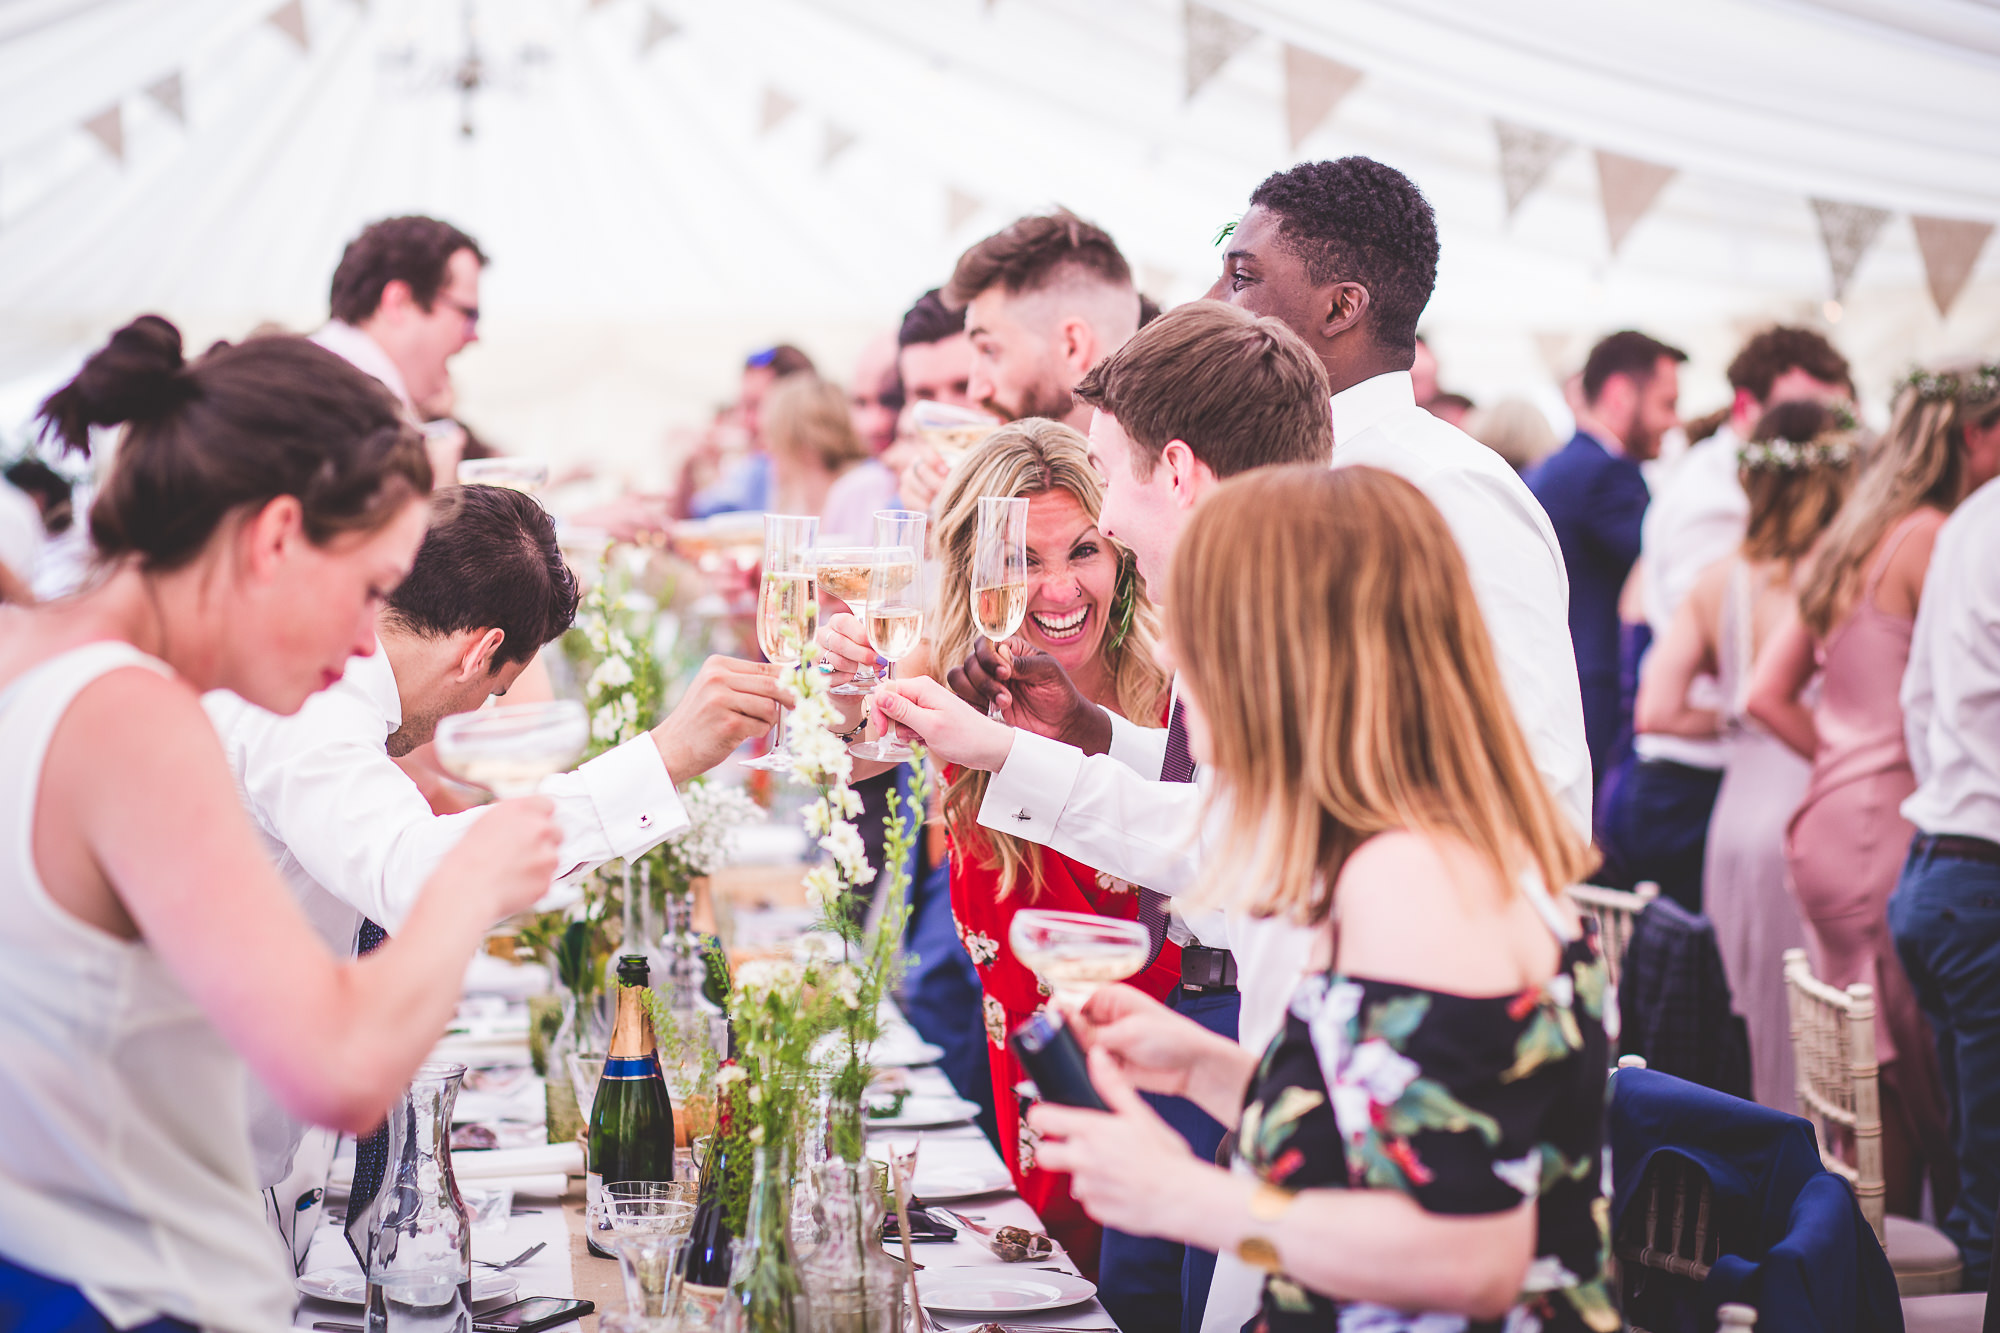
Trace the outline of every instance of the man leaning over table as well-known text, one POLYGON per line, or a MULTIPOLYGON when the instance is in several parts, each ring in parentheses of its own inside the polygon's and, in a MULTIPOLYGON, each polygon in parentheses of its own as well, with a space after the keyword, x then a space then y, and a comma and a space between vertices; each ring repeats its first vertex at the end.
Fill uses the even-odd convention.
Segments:
MULTIPOLYGON (((1568 632, 1568 582, 1555 532, 1525 484, 1497 454, 1417 406, 1410 378, 1418 319, 1434 287, 1438 250, 1434 214, 1413 181, 1379 162, 1352 157, 1298 166, 1264 180, 1226 244, 1223 273, 1208 296, 1283 322, 1319 357, 1331 384, 1332 466, 1372 465, 1405 477, 1439 508, 1463 554, 1536 768, 1579 831, 1590 829, 1591 778, 1578 679, 1568 632)), ((1008 673, 983 645, 951 681, 973 707, 920 680, 893 687, 915 698, 888 699, 882 711, 922 736, 941 760, 994 770, 980 819, 1172 896, 1198 879, 1203 798, 1197 786, 1148 781, 1162 771, 1158 748, 1145 752, 1101 713, 1047 705, 1041 715, 1062 718, 1054 742, 1028 728, 1004 729, 981 715, 988 698, 1062 692, 1046 679, 1029 680, 1025 663, 1008 673)), ((1159 467, 1146 479, 1127 466, 1132 410, 1102 399, 1091 435, 1106 477, 1105 530, 1138 551, 1154 597, 1187 514, 1219 476, 1205 465, 1163 491, 1159 467)), ((1274 1037, 1309 956, 1311 934, 1284 922, 1232 914, 1227 930, 1242 993, 1239 1040, 1259 1050, 1274 1037)), ((1261 1276, 1229 1255, 1218 1261, 1202 1328, 1234 1330, 1253 1314, 1261 1276)), ((1100 386, 1113 376, 1108 367, 1091 378, 1100 386)))
MULTIPOLYGON (((394 759, 430 740, 441 718, 474 709, 507 691, 538 651, 570 627, 580 595, 558 550, 553 524, 537 500, 509 489, 471 485, 436 492, 432 524, 409 575, 384 601, 377 620, 378 651, 349 659, 343 675, 289 718, 271 714, 221 690, 204 698, 252 818, 282 875, 329 946, 345 953, 399 927, 433 868, 484 811, 438 816, 394 759)), ((575 877, 609 860, 641 855, 687 825, 674 783, 699 775, 775 722, 779 686, 769 665, 709 657, 678 707, 653 730, 541 785, 564 831, 559 877, 575 877)), ((302 1263, 335 1141, 291 1118, 259 1087, 250 1090, 253 1147, 271 1218, 302 1263)))

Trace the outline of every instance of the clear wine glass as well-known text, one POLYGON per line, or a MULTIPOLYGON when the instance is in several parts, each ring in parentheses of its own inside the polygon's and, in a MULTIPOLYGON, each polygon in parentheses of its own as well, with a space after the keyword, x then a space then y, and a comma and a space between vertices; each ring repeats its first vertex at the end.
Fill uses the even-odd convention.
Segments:
MULTIPOLYGON (((878 534, 897 543, 879 546, 871 577, 867 628, 870 645, 889 663, 890 679, 894 677, 895 664, 914 649, 922 638, 923 609, 919 560, 926 518, 921 514, 897 518, 898 510, 877 515, 878 534)), ((849 753, 868 760, 901 762, 915 757, 912 749, 901 740, 893 724, 884 720, 881 738, 852 745, 849 753)))
POLYGON ((1082 1005, 1100 985, 1118 982, 1144 969, 1151 948, 1148 932, 1142 923, 1084 913, 1039 909, 1017 910, 1009 926, 1009 942, 1017 958, 1050 986, 1061 1005, 1070 1009, 1082 1005))
MULTIPOLYGON (((982 496, 979 500, 970 585, 971 612, 976 629, 998 647, 1017 634, 1025 617, 1028 595, 1027 566, 1027 528, 1029 500, 1025 497, 982 496)), ((989 706, 989 718, 1003 718, 996 702, 989 706)))
POLYGON ((435 750, 440 766, 449 774, 504 799, 533 795, 545 777, 567 770, 582 753, 589 740, 589 722, 583 705, 571 699, 545 702, 490 706, 442 719, 435 730, 435 750))
POLYGON ((971 449, 1002 424, 998 419, 982 411, 929 400, 920 400, 911 407, 910 423, 921 438, 935 449, 948 468, 955 468, 971 449))
POLYGON ((459 485, 488 485, 504 487, 535 495, 548 481, 551 469, 545 460, 513 457, 492 457, 462 460, 457 464, 456 478, 459 485))
MULTIPOLYGON (((797 664, 813 651, 818 612, 814 556, 819 517, 766 514, 762 572, 756 612, 758 642, 767 660, 784 667, 797 664)), ((782 706, 769 752, 745 765, 750 768, 775 772, 790 772, 794 760, 786 744, 785 715, 782 706)))
MULTIPOLYGON (((865 628, 868 622, 869 588, 877 551, 875 547, 821 547, 814 553, 818 588, 844 602, 865 628)), ((834 688, 831 693, 842 696, 857 696, 869 694, 878 679, 874 672, 873 662, 863 664, 850 681, 834 688)))

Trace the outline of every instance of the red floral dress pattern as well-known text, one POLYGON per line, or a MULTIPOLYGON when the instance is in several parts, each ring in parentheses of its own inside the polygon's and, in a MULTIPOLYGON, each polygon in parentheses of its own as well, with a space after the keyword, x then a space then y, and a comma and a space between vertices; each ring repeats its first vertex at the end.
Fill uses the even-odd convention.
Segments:
MULTIPOLYGON (((1037 976, 1012 954, 1008 932, 1014 912, 1025 907, 1090 913, 1123 920, 1137 920, 1139 896, 1133 886, 1045 848, 1030 848, 1041 857, 1044 884, 1037 893, 1023 880, 1005 900, 1000 899, 998 868, 983 863, 989 856, 984 838, 975 830, 952 834, 950 889, 955 925, 980 978, 1001 1148, 1020 1195, 1036 1209, 1052 1238, 1062 1243, 1085 1274, 1094 1280, 1101 1230, 1069 1195, 1069 1176, 1042 1171, 1034 1164, 1035 1140, 1023 1117, 1020 1099, 1014 1089, 1025 1077, 1005 1039, 1010 1031, 1046 1005, 1048 992, 1037 976)), ((1169 941, 1152 965, 1129 982, 1153 997, 1164 1000, 1180 981, 1180 949, 1169 941)))

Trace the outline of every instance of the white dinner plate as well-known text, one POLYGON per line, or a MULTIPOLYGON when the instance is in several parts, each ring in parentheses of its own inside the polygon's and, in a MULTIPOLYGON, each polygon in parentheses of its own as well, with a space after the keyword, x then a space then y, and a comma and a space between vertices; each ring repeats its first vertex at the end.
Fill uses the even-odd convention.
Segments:
POLYGON ((917 1274, 920 1300, 927 1309, 961 1314, 1023 1313, 1053 1311, 1091 1299, 1098 1289, 1083 1277, 1062 1273, 1005 1274, 984 1268, 944 1268, 917 1274))
POLYGON ((869 1063, 879 1068, 904 1068, 925 1066, 937 1063, 944 1055, 943 1048, 923 1040, 911 1029, 887 1032, 869 1050, 867 1057, 869 1063))
POLYGON ((979 1108, 976 1103, 953 1095, 911 1095, 905 1099, 897 1114, 889 1117, 869 1117, 866 1122, 868 1128, 897 1130, 948 1126, 971 1122, 976 1118, 979 1108))
POLYGON ((921 1200, 943 1202, 975 1198, 1013 1189, 1013 1180, 1003 1165, 997 1165, 990 1171, 953 1167, 930 1168, 920 1162, 914 1181, 914 1191, 921 1200))
MULTIPOLYGON (((298 1277, 295 1282, 296 1289, 302 1294, 333 1303, 359 1306, 365 1303, 366 1280, 360 1272, 349 1269, 323 1269, 298 1277)), ((495 1273, 475 1276, 472 1280, 472 1299, 475 1306, 513 1297, 519 1287, 519 1282, 512 1273, 495 1273)))

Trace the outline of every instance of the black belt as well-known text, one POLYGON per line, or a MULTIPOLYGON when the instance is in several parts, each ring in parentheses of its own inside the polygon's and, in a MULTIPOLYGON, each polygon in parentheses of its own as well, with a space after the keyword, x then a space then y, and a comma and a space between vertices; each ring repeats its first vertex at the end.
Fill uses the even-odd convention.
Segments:
POLYGON ((1919 833, 1913 841, 1912 852, 1996 865, 2000 865, 2000 844, 1983 838, 1961 835, 1931 835, 1919 833))
POLYGON ((1228 950, 1211 948, 1192 943, 1181 946, 1181 984, 1183 989, 1203 993, 1231 993, 1236 991, 1237 971, 1234 957, 1228 950))

